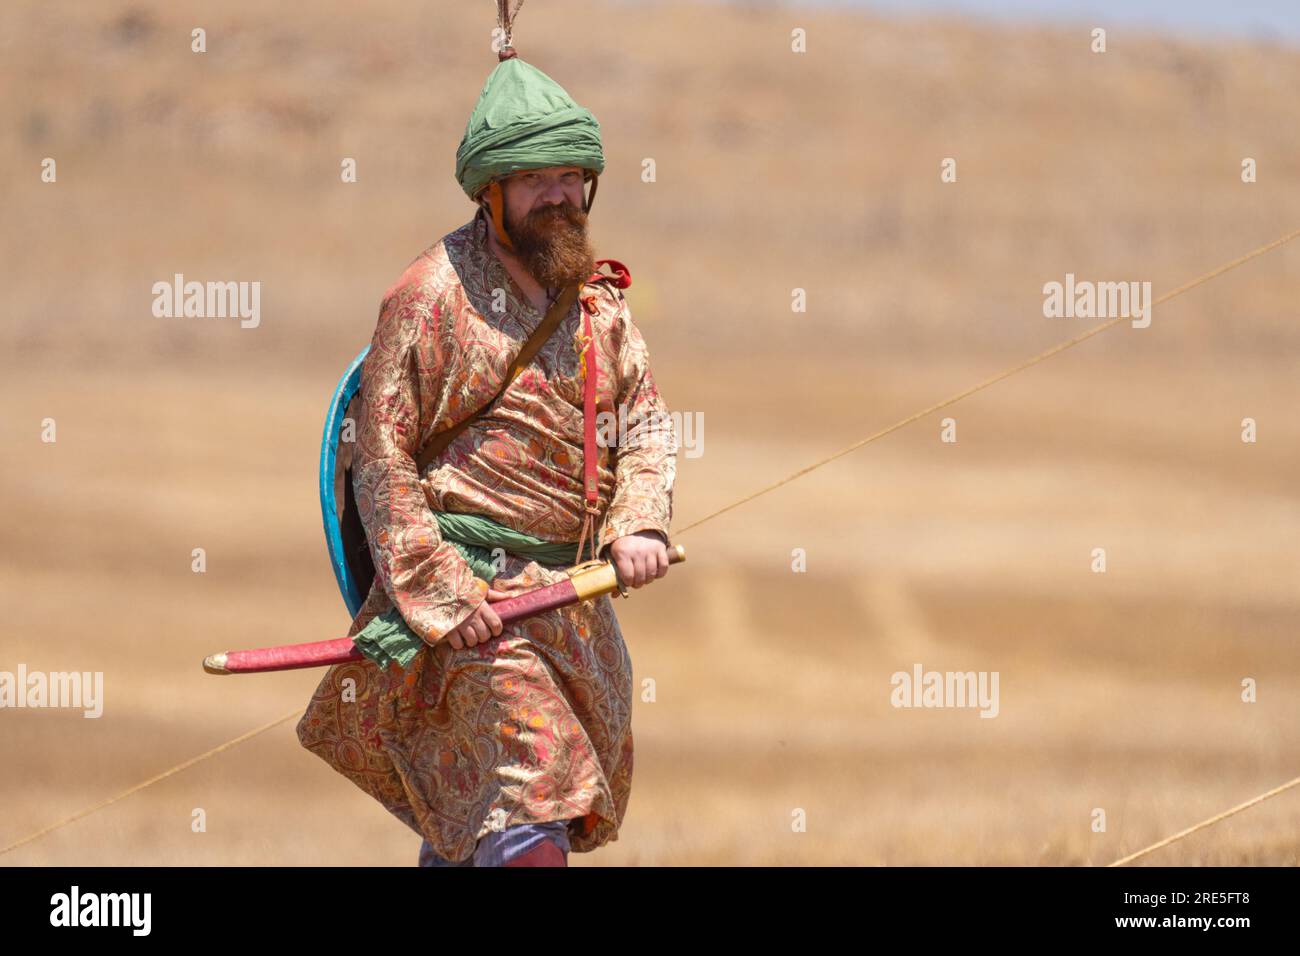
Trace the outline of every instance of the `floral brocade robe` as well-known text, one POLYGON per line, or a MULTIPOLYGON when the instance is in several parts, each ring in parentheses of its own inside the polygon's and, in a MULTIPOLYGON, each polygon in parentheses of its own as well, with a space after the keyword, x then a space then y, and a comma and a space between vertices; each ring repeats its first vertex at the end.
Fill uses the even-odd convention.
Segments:
MULTIPOLYGON (((631 661, 608 595, 505 626, 501 637, 458 651, 442 638, 486 598, 487 585, 441 535, 432 511, 485 514, 503 524, 554 542, 577 541, 583 518, 582 308, 577 302, 546 344, 492 408, 461 433, 421 476, 413 460, 429 438, 468 416, 495 395, 515 354, 541 319, 486 243, 486 220, 480 215, 422 253, 385 297, 369 354, 364 363, 353 484, 376 570, 375 582, 349 633, 354 635, 377 615, 395 608, 428 644, 405 673, 363 661, 330 667, 297 727, 300 742, 429 841, 435 853, 454 861, 466 860, 484 834, 517 824, 569 820, 572 851, 588 852, 616 838, 629 800, 633 762, 631 661)), ((646 345, 619 290, 601 281, 585 285, 580 295, 595 307, 592 329, 598 356, 597 412, 626 414, 619 447, 599 447, 599 550, 621 536, 648 529, 668 537, 675 466, 675 435, 650 371, 646 345)), ((508 553, 492 588, 513 594, 564 579, 564 573, 508 553)))

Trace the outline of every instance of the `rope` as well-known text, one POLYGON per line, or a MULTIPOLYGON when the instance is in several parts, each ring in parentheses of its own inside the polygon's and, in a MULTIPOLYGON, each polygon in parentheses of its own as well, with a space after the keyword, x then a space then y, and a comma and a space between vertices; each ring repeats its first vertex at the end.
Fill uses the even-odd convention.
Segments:
POLYGON ((502 45, 503 49, 512 45, 512 34, 514 21, 525 0, 518 0, 512 13, 509 9, 509 0, 497 0, 497 14, 498 24, 503 33, 503 40, 502 45))
MULTIPOLYGON (((676 537, 738 506, 776 489, 859 448, 952 404, 1006 378, 1076 345, 1126 319, 1117 317, 1094 327, 1069 340, 1052 347, 1027 360, 908 417, 844 448, 837 452, 675 531, 676 537)), ((1296 230, 1200 276, 1157 298, 1149 308, 1160 305, 1218 276, 1274 249, 1300 236, 1300 230, 1296 230)))
POLYGON ((173 767, 107 800, 72 815, 0 850, 0 855, 6 854, 51 832, 123 799, 155 783, 167 778, 204 760, 290 720, 301 714, 301 708, 296 708, 290 713, 218 746, 181 764, 173 767))
MULTIPOLYGON (((746 502, 758 497, 941 408, 948 406, 990 385, 1075 345, 1121 321, 1116 317, 1009 369, 851 445, 829 457, 804 468, 788 477, 718 510, 674 532, 674 537, 746 502)), ((299 714, 296 709, 288 714, 176 766, 112 798, 47 827, 0 850, 2 855, 114 803, 168 777, 285 722, 299 714)), ((1296 230, 1200 276, 1157 298, 1152 304, 1152 308, 1274 249, 1300 236, 1300 230, 1296 230)), ((1111 865, 1120 865, 1286 790, 1300 782, 1299 778, 1293 781, 1206 821, 1111 865)), ((497 0, 502 7, 508 0, 497 0)))
POLYGON ((1195 832, 1245 810, 1300 784, 1300 776, 1284 784, 1184 830, 1134 853, 1108 864, 1108 868, 1125 865, 1156 850, 1173 843, 1195 832))

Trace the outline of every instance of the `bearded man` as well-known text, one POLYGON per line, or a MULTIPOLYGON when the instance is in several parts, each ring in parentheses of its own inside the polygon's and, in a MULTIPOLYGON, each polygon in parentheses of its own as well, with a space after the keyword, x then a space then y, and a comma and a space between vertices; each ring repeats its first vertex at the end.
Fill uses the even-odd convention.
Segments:
POLYGON ((629 797, 633 762, 631 661, 608 595, 503 626, 491 603, 564 579, 590 529, 597 556, 611 559, 625 587, 640 588, 667 574, 676 438, 650 369, 647 349, 620 290, 631 277, 612 259, 613 277, 598 273, 585 226, 604 160, 598 123, 556 83, 506 50, 484 87, 457 154, 456 177, 478 209, 473 219, 425 250, 386 294, 362 376, 353 486, 375 569, 375 581, 349 633, 390 648, 405 639, 421 647, 404 668, 381 656, 329 668, 297 728, 300 741, 422 836, 420 865, 567 866, 567 852, 587 852, 617 838, 629 797), (595 373, 596 409, 625 424, 616 441, 595 445, 595 481, 584 482, 584 386, 595 373), (566 287, 578 285, 581 293, 528 366, 508 385, 508 368, 566 287), (421 471, 416 464, 431 438, 469 422, 421 471))

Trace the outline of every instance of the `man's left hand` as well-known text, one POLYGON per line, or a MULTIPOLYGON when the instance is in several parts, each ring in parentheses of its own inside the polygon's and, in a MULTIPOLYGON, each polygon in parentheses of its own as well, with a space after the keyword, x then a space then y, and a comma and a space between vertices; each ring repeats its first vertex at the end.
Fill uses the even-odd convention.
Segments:
MULTIPOLYGON (((664 577, 668 573, 669 564, 666 543, 662 535, 655 531, 640 531, 617 539, 609 546, 609 556, 614 563, 620 579, 625 586, 639 588, 656 579, 664 577)), ((614 591, 612 597, 620 597, 619 591, 614 591)))

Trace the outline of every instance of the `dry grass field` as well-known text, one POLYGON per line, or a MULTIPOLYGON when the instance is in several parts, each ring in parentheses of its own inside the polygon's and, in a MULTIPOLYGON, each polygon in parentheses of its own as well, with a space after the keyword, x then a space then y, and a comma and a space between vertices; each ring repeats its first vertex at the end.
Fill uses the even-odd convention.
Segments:
MULTIPOLYGON (((679 536, 690 562, 617 607, 639 681, 654 677, 657 700, 637 703, 634 794, 620 839, 572 865, 853 864, 1101 865, 1300 774, 1300 241, 1160 306, 1147 330, 1122 325, 679 536), (891 707, 891 673, 925 669, 999 672, 1000 713, 891 707), (938 440, 946 416, 957 419, 957 443, 938 440), (1258 442, 1239 440, 1244 417, 1258 422, 1258 442), (1257 703, 1241 701, 1242 679, 1257 681, 1257 703), (1090 570, 1096 547, 1106 548, 1107 573, 1090 570)), ((490 67, 491 3, 318 2, 307 17, 250 1, 0 6, 0 501, 0 669, 104 671, 104 717, 54 710, 0 710, 0 847, 307 702, 318 672, 214 678, 198 666, 214 650, 340 637, 349 623, 326 560, 315 484, 321 423, 337 375, 370 336, 383 292, 418 253, 473 214, 452 173, 463 126, 490 67), (150 287, 173 276, 262 282, 262 322, 153 318, 150 287), (357 159, 358 182, 339 182, 342 158, 357 159), (207 53, 189 52, 193 27, 207 29, 207 53), (40 182, 43 158, 57 160, 57 183, 40 182), (206 549, 207 573, 191 573, 193 548, 206 549), (57 421, 57 442, 40 440, 44 418, 57 421)), ((1184 41, 1112 29, 1105 55, 1089 52, 1087 31, 823 11, 533 0, 520 13, 515 45, 600 119, 608 164, 591 221, 598 253, 629 264, 631 303, 669 407, 704 416, 703 455, 680 458, 674 520, 680 527, 1090 326, 1089 319, 1044 319, 1042 284, 1065 277, 1152 281, 1156 295, 1300 226, 1300 50, 1256 43, 1184 41), (958 182, 939 182, 944 157, 957 159, 958 182), (793 28, 807 30, 807 53, 789 51, 793 28), (1242 158, 1257 160, 1258 182, 1241 182, 1242 158), (807 290, 807 312, 791 312, 793 288, 807 290)), ((418 837, 298 744, 290 722, 2 857, 0 864, 415 864, 418 837), (190 832, 193 808, 206 810, 207 832, 190 832)), ((1292 791, 1146 858, 1151 864, 1300 864, 1300 792, 1292 791)))

